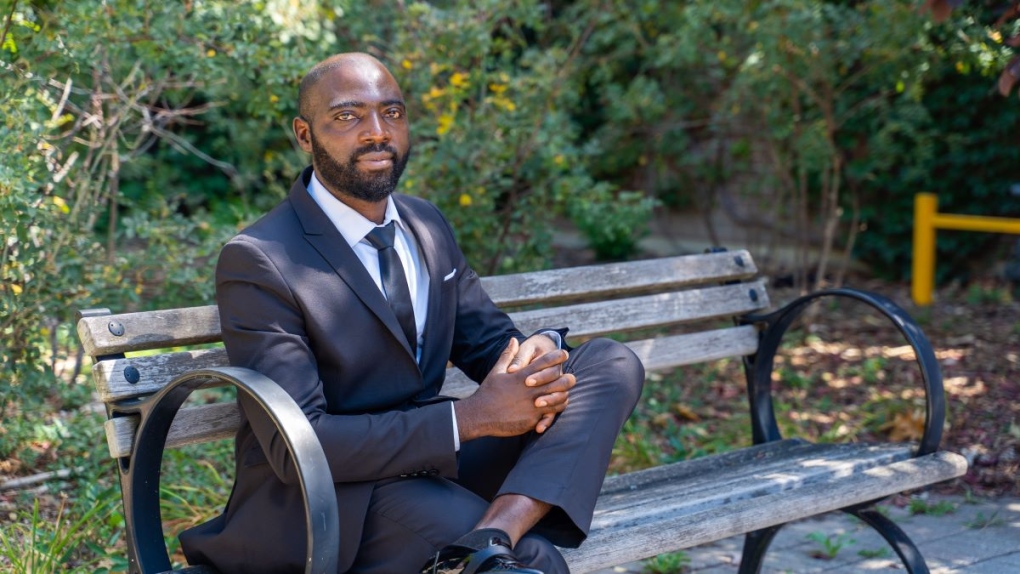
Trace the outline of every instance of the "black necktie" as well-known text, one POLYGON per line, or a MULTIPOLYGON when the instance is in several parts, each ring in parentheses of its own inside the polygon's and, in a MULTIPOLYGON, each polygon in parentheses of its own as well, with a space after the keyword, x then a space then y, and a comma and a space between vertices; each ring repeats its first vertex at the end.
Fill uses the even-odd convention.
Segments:
POLYGON ((381 276, 383 288, 390 306, 395 314, 413 353, 416 353, 416 327, 413 308, 407 281, 401 261, 398 254, 394 248, 395 228, 394 221, 390 221, 387 225, 375 227, 365 238, 378 250, 381 276))

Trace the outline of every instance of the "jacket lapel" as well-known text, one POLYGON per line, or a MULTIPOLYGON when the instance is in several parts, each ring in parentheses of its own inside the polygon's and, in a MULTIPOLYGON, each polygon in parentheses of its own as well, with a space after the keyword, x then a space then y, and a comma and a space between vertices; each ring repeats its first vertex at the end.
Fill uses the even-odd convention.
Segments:
POLYGON ((306 187, 311 175, 311 168, 308 167, 290 189, 289 200, 304 229, 306 241, 319 252, 324 259, 357 296, 367 308, 371 310, 393 335, 412 358, 410 347, 395 315, 381 292, 360 260, 333 224, 307 191, 306 187))

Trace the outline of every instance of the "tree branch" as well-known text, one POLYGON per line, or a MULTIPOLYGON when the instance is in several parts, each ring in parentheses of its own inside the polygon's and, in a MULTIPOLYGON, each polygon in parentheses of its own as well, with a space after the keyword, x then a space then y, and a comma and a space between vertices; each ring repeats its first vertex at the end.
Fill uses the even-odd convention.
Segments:
POLYGON ((2 35, 0 35, 0 48, 4 45, 12 23, 18 0, 14 0, 12 4, 10 13, 7 18, 2 35))

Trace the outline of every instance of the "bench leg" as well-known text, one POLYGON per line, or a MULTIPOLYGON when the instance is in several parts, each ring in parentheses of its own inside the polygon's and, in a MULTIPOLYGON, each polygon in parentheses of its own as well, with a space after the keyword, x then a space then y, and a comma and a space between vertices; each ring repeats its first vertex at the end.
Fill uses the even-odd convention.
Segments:
MULTIPOLYGON (((922 555, 908 535, 890 519, 872 508, 848 508, 845 512, 858 518, 873 528, 889 543, 900 558, 909 574, 931 574, 922 555)), ((748 533, 745 538, 738 574, 759 574, 768 548, 783 524, 748 533)))
POLYGON ((745 538, 738 574, 758 574, 761 570, 765 556, 768 548, 783 524, 774 526, 748 533, 745 538))
POLYGON ((906 533, 890 519, 872 508, 850 508, 843 511, 860 519, 877 531, 893 548, 910 574, 929 574, 929 569, 919 550, 906 533))

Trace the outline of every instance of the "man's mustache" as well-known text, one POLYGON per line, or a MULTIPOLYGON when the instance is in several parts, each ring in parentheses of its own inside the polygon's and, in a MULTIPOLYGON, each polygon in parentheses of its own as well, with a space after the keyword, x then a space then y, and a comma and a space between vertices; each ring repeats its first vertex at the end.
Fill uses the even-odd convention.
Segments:
POLYGON ((383 152, 390 153, 396 159, 400 157, 396 149, 389 144, 370 144, 356 149, 351 156, 352 160, 356 161, 360 156, 372 153, 379 153, 383 152))

